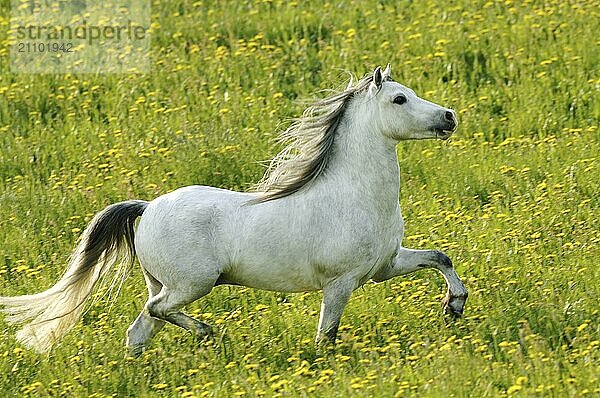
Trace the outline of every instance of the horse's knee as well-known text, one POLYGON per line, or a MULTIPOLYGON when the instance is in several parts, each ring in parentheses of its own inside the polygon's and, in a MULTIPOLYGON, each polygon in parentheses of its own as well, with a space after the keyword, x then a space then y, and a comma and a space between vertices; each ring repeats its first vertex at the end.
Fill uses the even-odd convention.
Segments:
POLYGON ((173 309, 169 308, 167 297, 168 296, 164 294, 160 294, 149 299, 145 306, 145 311, 150 317, 163 320, 168 317, 169 313, 173 312, 173 309))
POLYGON ((179 303, 179 296, 176 292, 163 290, 159 294, 149 299, 145 306, 145 310, 150 317, 165 320, 172 314, 178 312, 181 307, 189 302, 189 300, 182 304, 179 303))
POLYGON ((150 301, 146 304, 145 308, 149 316, 153 318, 160 319, 164 319, 167 317, 168 313, 163 306, 162 306, 158 303, 150 301))
POLYGON ((446 254, 441 251, 435 250, 437 251, 434 251, 436 258, 436 260, 439 265, 440 266, 444 268, 452 268, 453 264, 451 260, 446 254))

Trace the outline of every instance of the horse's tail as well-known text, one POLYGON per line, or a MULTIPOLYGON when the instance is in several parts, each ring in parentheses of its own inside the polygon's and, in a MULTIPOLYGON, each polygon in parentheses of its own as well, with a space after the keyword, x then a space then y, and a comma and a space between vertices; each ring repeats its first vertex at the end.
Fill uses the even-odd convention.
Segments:
POLYGON ((60 280, 52 287, 45 291, 36 294, 11 297, 0 297, 0 306, 4 307, 1 311, 7 314, 6 320, 10 323, 23 325, 15 336, 21 343, 41 353, 49 351, 54 343, 59 339, 77 322, 83 311, 86 299, 90 296, 95 285, 101 277, 105 275, 120 256, 124 256, 130 261, 121 263, 127 265, 118 270, 122 283, 125 273, 131 266, 135 257, 134 236, 134 224, 136 219, 143 214, 149 202, 132 200, 110 205, 95 216, 83 233, 80 242, 71 257, 68 268, 60 280))

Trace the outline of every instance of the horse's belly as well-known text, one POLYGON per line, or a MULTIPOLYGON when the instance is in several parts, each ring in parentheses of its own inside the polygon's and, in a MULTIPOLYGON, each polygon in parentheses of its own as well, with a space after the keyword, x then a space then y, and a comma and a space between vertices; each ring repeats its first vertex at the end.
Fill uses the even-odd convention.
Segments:
POLYGON ((298 292, 320 290, 331 281, 343 277, 354 278, 358 286, 368 280, 373 273, 377 271, 382 264, 389 261, 395 252, 396 240, 387 245, 378 242, 362 247, 348 247, 343 250, 311 250, 291 245, 287 250, 267 250, 264 246, 261 251, 254 248, 246 248, 244 255, 239 256, 235 262, 226 266, 221 279, 227 283, 237 284, 265 290, 293 292, 298 292))
POLYGON ((221 279, 222 283, 240 285, 265 290, 287 292, 302 292, 320 290, 322 287, 322 283, 314 274, 309 267, 294 265, 283 266, 275 264, 263 265, 238 264, 227 267, 227 270, 222 274, 221 279))

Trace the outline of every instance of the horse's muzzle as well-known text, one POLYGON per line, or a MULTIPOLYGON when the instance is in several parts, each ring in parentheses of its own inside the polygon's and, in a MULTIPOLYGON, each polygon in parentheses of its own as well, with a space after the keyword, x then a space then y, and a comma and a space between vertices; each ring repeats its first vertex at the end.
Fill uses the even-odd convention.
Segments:
POLYGON ((453 134, 456 129, 458 124, 456 114, 454 110, 447 110, 443 111, 443 117, 439 124, 433 128, 434 132, 436 133, 436 137, 441 139, 446 140, 453 134))

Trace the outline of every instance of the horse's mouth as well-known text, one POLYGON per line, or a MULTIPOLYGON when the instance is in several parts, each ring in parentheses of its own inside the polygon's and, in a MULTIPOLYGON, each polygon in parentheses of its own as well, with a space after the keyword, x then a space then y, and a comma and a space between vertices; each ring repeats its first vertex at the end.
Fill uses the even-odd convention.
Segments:
POLYGON ((437 138, 438 138, 442 140, 447 140, 454 132, 454 130, 436 129, 434 129, 437 138))

